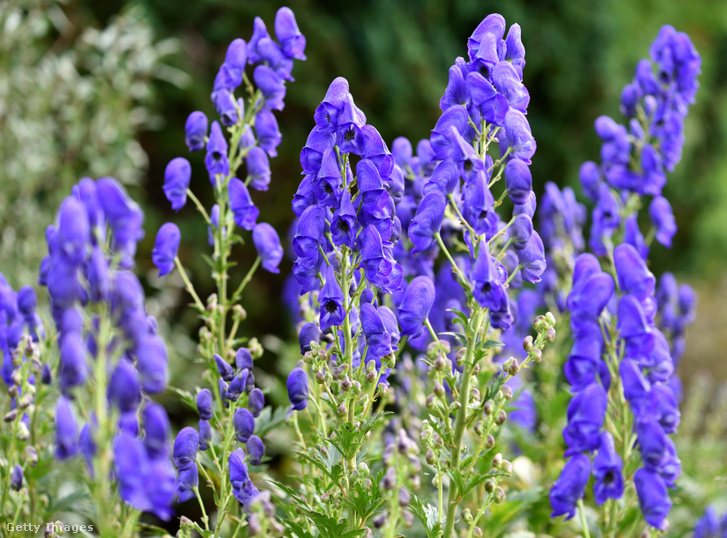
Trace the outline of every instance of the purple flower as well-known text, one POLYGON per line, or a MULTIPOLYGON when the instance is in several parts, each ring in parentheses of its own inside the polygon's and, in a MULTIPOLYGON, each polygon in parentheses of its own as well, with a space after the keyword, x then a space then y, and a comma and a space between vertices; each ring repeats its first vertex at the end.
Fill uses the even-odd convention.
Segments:
POLYGON ((75 331, 63 334, 60 344, 60 361, 59 374, 61 389, 63 393, 67 395, 71 388, 82 385, 85 381, 88 373, 88 367, 86 361, 86 348, 80 333, 75 331))
POLYGON ((253 414, 247 409, 243 408, 239 408, 235 410, 233 417, 233 421, 237 439, 241 442, 247 442, 247 441, 253 433, 255 428, 255 420, 253 414))
POLYGON ((306 408, 308 403, 309 394, 308 377, 304 369, 297 367, 291 371, 287 379, 287 388, 289 399, 293 410, 300 411, 306 408))
POLYGON ((90 243, 90 226, 86 209, 82 202, 70 195, 63 201, 58 214, 58 225, 55 243, 59 253, 67 263, 77 265, 85 259, 90 243))
POLYGON ((138 406, 141 401, 141 393, 134 369, 130 362, 122 358, 118 362, 117 366, 111 375, 107 392, 108 401, 117 406, 122 413, 127 412, 134 411, 138 406))
POLYGON ((233 213, 234 220, 237 225, 247 230, 252 230, 255 226, 256 220, 259 214, 259 210, 253 203, 246 185, 240 179, 232 177, 228 184, 228 191, 230 202, 230 208, 233 213))
POLYGON ((78 429, 70 401, 65 397, 61 397, 56 406, 55 422, 56 430, 56 438, 55 457, 60 460, 64 460, 73 456, 78 452, 78 429))
POLYGON ((512 159, 508 161, 504 171, 508 195, 514 204, 522 204, 526 202, 532 190, 532 176, 528 165, 523 161, 516 159, 512 159))
POLYGON ((357 217, 356 212, 352 204, 348 189, 344 189, 340 199, 340 204, 334 212, 330 227, 332 240, 335 245, 339 246, 344 244, 351 248, 354 246, 357 224, 357 217))
POLYGON ((484 308, 489 308, 494 311, 502 311, 506 309, 508 300, 506 292, 500 280, 499 275, 495 268, 493 259, 489 252, 489 248, 485 241, 481 241, 479 248, 479 254, 472 268, 471 278, 473 287, 473 294, 478 303, 484 308))
POLYGON ((23 470, 21 466, 16 464, 13 468, 11 475, 11 479, 10 483, 11 487, 14 491, 18 491, 22 488, 23 478, 23 470))
POLYGON ((600 447, 600 430, 603 425, 607 406, 607 393, 599 383, 592 383, 575 395, 569 404, 567 412, 568 424, 563 432, 563 437, 568 448, 565 454, 568 456, 586 451, 592 451, 600 447))
POLYGON ((302 355, 311 350, 311 343, 313 342, 318 343, 320 339, 320 329, 316 323, 310 322, 304 325, 301 329, 299 335, 300 351, 302 355))
POLYGON ((283 78, 270 67, 266 65, 258 65, 253 72, 253 77, 255 84, 263 94, 264 102, 264 108, 271 110, 283 110, 284 106, 283 100, 285 96, 286 90, 283 78))
POLYGON ((142 227, 144 216, 138 205, 132 200, 121 186, 115 179, 107 177, 97 180, 96 185, 98 197, 109 225, 113 233, 113 249, 122 255, 121 264, 123 268, 130 268, 133 264, 133 260, 136 250, 136 242, 145 236, 142 227))
POLYGON ((260 464, 265 451, 263 442, 258 436, 252 435, 247 441, 246 446, 247 450, 248 460, 251 465, 258 465, 260 464))
POLYGON ((276 147, 281 143, 282 136, 278 128, 278 124, 274 115, 270 110, 262 109, 255 117, 255 131, 260 147, 265 150, 270 157, 277 156, 276 147))
POLYGON ((195 111, 188 116, 185 126, 185 141, 190 151, 198 151, 203 149, 205 144, 205 138, 207 134, 208 122, 207 118, 203 112, 195 111))
POLYGON ((550 502, 553 509, 551 517, 557 517, 562 515, 566 515, 566 520, 572 518, 575 514, 577 501, 584 496, 585 490, 589 477, 591 465, 588 457, 582 454, 577 454, 567 461, 558 479, 553 485, 550 491, 550 502))
POLYGON ((597 505, 601 505, 608 499, 620 499, 623 494, 623 478, 621 472, 623 466, 623 462, 615 449, 613 437, 607 432, 601 433, 601 443, 593 463, 593 472, 596 482, 594 485, 594 494, 597 505))
POLYGON ((533 283, 540 282, 541 276, 546 268, 546 263, 543 244, 542 240, 536 231, 533 230, 524 248, 516 250, 520 264, 522 267, 522 278, 527 281, 533 283))
POLYGON ((209 444, 212 438, 212 432, 211 427, 209 421, 204 419, 200 419, 198 423, 199 437, 199 450, 203 451, 209 449, 209 444))
POLYGON ((179 229, 175 223, 167 222, 160 228, 156 238, 155 245, 152 251, 152 260, 154 264, 159 270, 159 277, 167 275, 174 269, 175 261, 179 247, 181 236, 179 229))
POLYGON ((176 482, 176 495, 177 493, 179 503, 185 502, 195 497, 195 493, 194 489, 198 487, 199 479, 199 473, 198 468, 195 462, 190 463, 190 464, 179 469, 179 475, 176 482))
POLYGON ((209 173, 210 179, 214 187, 215 184, 215 176, 218 174, 225 176, 229 173, 229 164, 227 155, 228 147, 227 142, 218 123, 216 121, 212 123, 210 134, 206 148, 207 153, 205 159, 205 165, 209 173))
POLYGON ((267 271, 273 273, 279 273, 278 267, 283 257, 283 251, 278 234, 270 224, 264 223, 259 223, 254 227, 252 237, 256 250, 262 261, 262 267, 267 271))
POLYGON ((652 222, 656 229, 655 237, 661 244, 667 247, 672 247, 672 239, 677 230, 676 225, 671 206, 666 198, 660 196, 653 199, 649 207, 649 214, 652 222))
POLYGON ((380 358, 392 352, 391 345, 391 336, 387 331, 381 318, 376 308, 371 303, 363 303, 360 308, 360 319, 362 330, 365 337, 367 349, 367 355, 366 360, 373 358, 380 358))
POLYGON ((407 288, 398 309, 398 317, 401 328, 401 334, 416 337, 420 334, 428 317, 435 300, 435 291, 434 284, 430 278, 422 275, 414 278, 407 288))
POLYGON ((504 139, 501 143, 500 150, 503 154, 508 149, 512 150, 510 154, 513 158, 521 160, 527 164, 531 164, 531 159, 536 150, 536 144, 531 132, 529 124, 523 113, 510 107, 505 117, 504 126, 504 139))
POLYGON ((199 444, 199 436, 197 431, 192 427, 185 427, 178 433, 174 443, 173 452, 173 458, 175 466, 180 469, 189 466, 190 464, 194 465, 199 444))
POLYGON ((301 34, 296 22, 293 11, 286 7, 282 7, 278 11, 276 15, 274 27, 276 36, 282 48, 283 53, 289 58, 294 58, 300 60, 305 60, 306 58, 304 51, 306 44, 306 38, 301 34))
POLYGON ((301 258, 317 259, 319 252, 319 246, 322 246, 324 239, 324 233, 326 222, 325 212, 320 206, 314 205, 310 205, 303 213, 298 221, 295 236, 292 243, 295 254, 301 258))
POLYGON ((169 419, 165 410, 161 405, 151 402, 147 402, 144 408, 143 415, 144 431, 145 429, 144 445, 146 452, 151 459, 162 459, 167 460, 169 455, 169 449, 168 440, 170 432, 170 426, 169 419))
POLYGON ((262 390, 258 388, 255 388, 250 391, 248 398, 248 407, 253 416, 253 417, 257 418, 260 414, 265 404, 265 398, 262 390))
POLYGON ((227 89, 219 89, 213 93, 213 100, 217 111, 220 115, 222 125, 228 127, 234 125, 238 122, 238 109, 233 94, 227 89))
POLYGON ((249 476, 247 466, 245 463, 245 455, 242 449, 238 449, 231 453, 229 457, 229 476, 235 498, 240 502, 244 504, 248 503, 256 497, 259 493, 252 483, 249 476))
POLYGON ((648 469, 642 468, 637 470, 634 476, 634 481, 638 497, 641 510, 647 523, 652 526, 661 530, 666 530, 665 520, 671 508, 672 504, 668 494, 666 485, 660 474, 648 469))
POLYGON ((135 352, 137 359, 137 367, 142 389, 149 394, 157 394, 163 392, 167 382, 167 360, 166 349, 163 341, 158 336, 150 335, 146 335, 140 342, 136 348, 135 352))
POLYGON ((200 391, 197 396, 196 403, 197 408, 200 418, 206 420, 210 420, 213 415, 213 398, 210 390, 205 388, 200 391))
POLYGON ((319 294, 318 300, 320 305, 320 324, 321 330, 325 331, 329 327, 342 324, 346 314, 344 308, 344 296, 334 270, 332 266, 328 266, 326 273, 326 280, 324 285, 319 294))
POLYGON ((245 161, 250 179, 250 186, 259 191, 267 191, 270 183, 271 174, 268 156, 263 148, 255 146, 250 148, 246 157, 245 161))
POLYGON ((435 241, 434 236, 440 230, 447 202, 443 193, 438 190, 434 190, 425 195, 417 209, 416 214, 409 225, 408 232, 408 236, 413 245, 412 254, 416 254, 429 249, 435 241))
POLYGON ((253 360, 250 351, 246 348, 242 347, 237 350, 235 360, 235 364, 237 369, 241 371, 246 369, 251 372, 253 368, 253 360))

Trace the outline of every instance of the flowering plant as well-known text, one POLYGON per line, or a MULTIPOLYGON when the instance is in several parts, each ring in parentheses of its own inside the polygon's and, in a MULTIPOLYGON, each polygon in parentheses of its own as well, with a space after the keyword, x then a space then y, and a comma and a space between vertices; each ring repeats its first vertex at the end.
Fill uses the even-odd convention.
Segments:
MULTIPOLYGON (((0 512, 13 521, 59 518, 76 498, 85 502, 74 514, 102 537, 167 532, 140 515, 147 512, 166 522, 182 511, 176 536, 428 536, 497 536, 526 530, 543 535, 626 536, 664 532, 682 467, 673 435, 679 426, 682 389, 676 372, 696 303, 693 292, 666 272, 657 281, 647 263, 652 241, 669 247, 677 225, 662 190, 681 153, 684 119, 696 93, 700 59, 687 36, 665 26, 620 99, 628 127, 602 116, 595 124, 602 142, 601 163, 585 162, 580 173, 583 194, 593 205, 589 238, 582 236, 588 212, 572 190, 547 183, 538 214, 530 166, 537 147, 526 115, 531 95, 524 84, 525 52, 520 27, 495 14, 487 16, 467 40, 467 56, 454 60, 430 137, 415 144, 400 136, 389 146, 356 103, 347 80, 335 77, 313 115, 314 125, 300 155, 302 178, 291 204, 295 219, 287 249, 294 261, 285 296, 296 322, 297 341, 284 364, 288 404, 273 410, 275 381, 255 364, 266 353, 260 340, 241 336, 245 293, 258 268, 278 275, 284 249, 276 229, 262 221, 252 195, 271 185, 270 163, 282 139, 274 111, 282 110, 295 59, 304 61, 306 41, 290 8, 278 10, 272 36, 258 17, 250 40, 234 39, 215 78, 211 98, 219 120, 195 110, 187 119, 184 138, 190 152, 201 151, 216 204, 208 209, 191 189, 192 165, 182 156, 168 162, 162 190, 176 212, 191 201, 209 230, 209 265, 216 292, 203 301, 178 254, 183 237, 172 221, 159 228, 151 256, 162 277, 177 269, 200 321, 198 355, 204 371, 194 391, 174 390, 196 416, 195 424, 173 431, 163 407, 152 399, 167 386, 167 351, 133 268, 137 242, 143 237, 143 212, 113 178, 81 179, 46 232, 49 255, 41 263, 39 283, 47 288, 53 325, 37 313, 35 291, 28 286, 17 292, 0 279, 0 343, 3 379, 8 389, 0 512), (73 464, 71 493, 55 501, 63 487, 50 479, 55 460, 73 464), (231 260, 233 249, 250 238, 257 254, 242 275, 231 260), (269 456, 279 454, 279 439, 289 444, 287 473, 269 456), (649 197, 650 232, 642 236, 639 210, 649 197)), ((719 516, 711 509, 697 525, 703 537, 720 531, 719 516)))

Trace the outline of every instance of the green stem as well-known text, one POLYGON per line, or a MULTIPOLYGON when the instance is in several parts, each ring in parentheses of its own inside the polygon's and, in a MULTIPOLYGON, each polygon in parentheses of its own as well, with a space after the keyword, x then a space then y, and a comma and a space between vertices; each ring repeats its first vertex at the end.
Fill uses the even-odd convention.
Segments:
POLYGON ((185 284, 185 287, 194 300, 195 304, 200 311, 203 312, 206 310, 204 305, 198 296, 178 256, 175 256, 175 264, 185 284))
POLYGON ((235 303, 239 300, 240 296, 249 282, 250 282, 255 272, 260 265, 262 260, 260 256, 258 256, 238 287, 233 294, 231 298, 231 302, 235 303))
POLYGON ((202 215, 206 222, 208 226, 213 227, 211 219, 206 211, 204 207, 199 200, 193 193, 189 187, 186 192, 188 197, 192 200, 198 210, 202 215))
POLYGON ((207 515, 205 507, 199 491, 198 487, 193 487, 194 491, 202 513, 202 520, 205 526, 205 530, 209 530, 209 519, 207 515))
POLYGON ((580 520, 582 525, 584 534, 584 538, 590 538, 590 534, 587 523, 584 504, 582 497, 577 503, 580 520))
MULTIPOLYGON (((452 469, 459 469, 463 437, 465 432, 467 409, 470 393, 470 377, 472 376, 474 352, 483 320, 484 311, 478 309, 472 318, 472 336, 468 343, 466 350, 462 383, 459 396, 460 408, 456 418, 454 434, 454 441, 451 451, 450 464, 452 469)), ((444 536, 449 537, 454 536, 454 525, 459 493, 455 483, 451 483, 448 496, 448 505, 446 525, 444 536)))

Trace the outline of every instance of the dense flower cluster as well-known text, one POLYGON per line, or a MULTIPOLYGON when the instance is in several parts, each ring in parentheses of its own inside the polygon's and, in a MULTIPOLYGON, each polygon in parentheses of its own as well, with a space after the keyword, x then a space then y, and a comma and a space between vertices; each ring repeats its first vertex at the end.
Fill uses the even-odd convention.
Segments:
MULTIPOLYGON (((671 26, 664 26, 649 50, 653 63, 646 59, 641 60, 636 69, 634 80, 624 88, 621 99, 621 110, 627 121, 627 126, 618 124, 611 118, 604 116, 597 119, 595 125, 596 131, 602 142, 600 166, 593 162, 585 162, 579 171, 584 194, 595 203, 589 243, 593 252, 598 255, 606 255, 613 235, 621 223, 619 216, 625 197, 619 199, 608 187, 625 193, 653 197, 649 207, 649 215, 656 232, 656 240, 669 247, 676 228, 670 204, 661 194, 666 181, 666 171, 672 171, 681 158, 684 120, 698 88, 697 76, 700 72, 701 59, 686 34, 678 32, 671 26)), ((646 258, 648 250, 634 215, 628 215, 625 224, 625 241, 631 244, 646 258)))
MULTIPOLYGON (((572 288, 565 305, 570 312, 573 344, 563 370, 575 394, 568 407, 568 424, 563 433, 569 460, 551 491, 553 515, 574 516, 576 503, 584 494, 592 461, 586 456, 597 450, 592 466, 596 504, 623 497, 624 488, 623 468, 638 447, 641 463, 633 478, 643 516, 649 525, 662 529, 672 504, 666 488, 673 488, 682 468, 670 435, 676 431, 680 417, 678 402, 681 390, 674 370, 682 348, 683 330, 693 317, 694 295, 687 285, 679 291, 672 275, 665 273, 656 292, 656 279, 646 266, 650 239, 644 239, 638 224, 638 200, 645 195, 654 196, 649 207, 653 237, 669 248, 676 227, 669 203, 660 193, 666 181, 666 170, 672 170, 681 154, 683 120, 696 91, 700 60, 687 36, 667 26, 661 30, 650 52, 659 72, 654 76, 649 60, 640 61, 633 84, 627 85, 622 96, 622 110, 629 119, 629 130, 604 116, 596 120, 596 131, 603 142, 600 167, 590 161, 581 167, 580 177, 584 193, 594 204, 589 245, 595 255, 610 257, 617 283, 592 254, 579 255, 572 270, 572 288), (607 413, 628 417, 624 428, 605 427, 607 413), (613 237, 622 238, 623 243, 614 248, 613 237), (619 441, 620 450, 615 449, 614 437, 619 441)), ((584 248, 580 229, 585 219, 584 211, 570 194, 549 186, 548 195, 552 202, 551 233, 547 234, 550 254, 569 244, 571 256, 584 248)))
POLYGON ((167 381, 167 358, 164 342, 156 333, 156 320, 146 314, 144 291, 132 270, 137 241, 143 237, 143 213, 114 178, 102 178, 96 181, 84 178, 73 188, 73 195, 64 200, 58 213, 56 225, 49 226, 46 235, 49 253, 41 265, 40 284, 47 285, 60 348, 60 360, 57 377, 62 394, 56 408, 56 457, 63 459, 82 453, 88 462, 90 471, 109 471, 94 464, 99 443, 106 443, 112 434, 116 476, 122 498, 137 509, 152 512, 164 519, 171 517, 170 505, 174 491, 174 472, 169 460, 168 437, 170 433, 165 411, 146 397, 164 391, 167 381), (106 404, 92 407, 93 411, 79 432, 71 400, 81 394, 90 377, 94 377, 95 391, 106 391, 106 404), (118 424, 108 424, 111 416, 118 416, 118 424), (111 243, 106 245, 106 233, 110 233, 111 243))

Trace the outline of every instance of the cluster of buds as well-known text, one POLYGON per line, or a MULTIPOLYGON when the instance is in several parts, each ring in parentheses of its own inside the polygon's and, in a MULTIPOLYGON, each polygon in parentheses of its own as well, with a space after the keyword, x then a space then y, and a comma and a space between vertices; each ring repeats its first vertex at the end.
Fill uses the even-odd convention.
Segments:
POLYGON ((397 529, 400 517, 408 529, 413 525, 414 517, 408 509, 412 499, 410 491, 419 489, 420 483, 421 464, 419 460, 419 446, 406 433, 404 429, 400 429, 395 437, 388 443, 382 455, 385 472, 379 484, 380 489, 387 500, 387 509, 376 516, 373 522, 374 526, 380 529, 384 528, 397 529))

